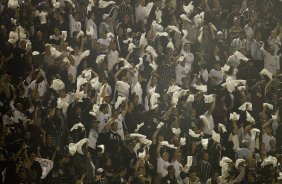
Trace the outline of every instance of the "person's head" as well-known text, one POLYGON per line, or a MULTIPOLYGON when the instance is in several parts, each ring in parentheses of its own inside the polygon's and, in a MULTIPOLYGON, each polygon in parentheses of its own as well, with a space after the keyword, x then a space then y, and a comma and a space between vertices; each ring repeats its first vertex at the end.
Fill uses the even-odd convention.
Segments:
POLYGON ((248 140, 244 140, 242 141, 242 145, 244 148, 248 148, 249 146, 249 141, 248 140))
POLYGON ((75 114, 78 116, 80 116, 82 112, 82 110, 80 106, 78 104, 75 108, 75 114))
POLYGON ((276 140, 271 140, 270 143, 271 148, 274 149, 276 148, 276 140))
POLYGON ((218 71, 222 70, 221 69, 221 66, 219 62, 216 62, 214 65, 214 69, 218 71))
POLYGON ((270 126, 266 126, 265 128, 265 132, 269 135, 273 134, 272 133, 272 128, 270 126))
POLYGON ((162 155, 162 159, 165 161, 168 161, 169 159, 169 153, 168 152, 164 152, 162 155))
POLYGON ((124 14, 123 17, 123 23, 128 24, 130 21, 130 16, 128 14, 124 14))
POLYGON ((170 0, 165 0, 165 4, 167 8, 172 8, 172 1, 170 0))
POLYGON ((119 175, 122 177, 126 176, 127 172, 127 171, 126 167, 122 166, 120 166, 119 169, 119 175))
POLYGON ((174 159, 180 162, 181 160, 181 152, 177 151, 175 151, 174 155, 174 159))
POLYGON ((192 182, 195 182, 197 179, 197 175, 196 170, 192 169, 190 171, 190 178, 192 182))
POLYGON ((57 27, 55 27, 53 32, 54 32, 55 37, 56 36, 60 36, 60 29, 57 27))
POLYGON ((209 155, 207 151, 204 151, 202 155, 202 160, 207 161, 209 161, 209 155))
POLYGON ((184 51, 189 52, 190 52, 191 46, 189 45, 191 44, 187 42, 187 43, 184 44, 183 49, 184 51))
POLYGON ((220 31, 218 31, 216 37, 218 40, 223 40, 224 36, 222 32, 220 31))
POLYGON ((37 31, 36 35, 36 39, 40 41, 41 39, 42 41, 43 35, 41 31, 37 31))
POLYGON ((105 114, 107 114, 109 109, 107 108, 109 108, 107 104, 101 104, 99 110, 105 114))
POLYGON ((190 84, 189 79, 188 77, 183 77, 181 80, 183 87, 188 88, 189 88, 190 84))
POLYGON ((244 31, 241 31, 239 37, 241 40, 245 39, 246 35, 244 31))
POLYGON ((240 19, 237 17, 235 17, 234 20, 234 25, 238 27, 240 26, 240 19))
POLYGON ((117 29, 117 36, 122 37, 124 35, 124 31, 122 27, 120 25, 117 29))
POLYGON ((175 175, 175 170, 174 166, 170 165, 167 167, 168 174, 171 176, 175 175))
POLYGON ((91 128, 92 128, 97 131, 98 131, 99 127, 99 121, 95 120, 93 120, 91 124, 91 128))
POLYGON ((256 177, 255 173, 249 173, 247 176, 247 183, 251 183, 249 184, 254 183, 255 183, 256 179, 256 177))
POLYGON ((111 127, 112 131, 116 132, 118 129, 118 122, 114 121, 111 125, 111 127))

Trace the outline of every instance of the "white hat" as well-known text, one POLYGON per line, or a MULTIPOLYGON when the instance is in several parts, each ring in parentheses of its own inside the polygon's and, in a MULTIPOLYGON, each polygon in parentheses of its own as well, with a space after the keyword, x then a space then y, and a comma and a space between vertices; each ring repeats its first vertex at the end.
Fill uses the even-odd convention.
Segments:
POLYGON ((81 139, 79 142, 75 143, 70 143, 69 146, 69 153, 73 156, 76 152, 82 155, 83 155, 82 146, 89 141, 88 140, 87 138, 83 138, 85 139, 81 139))
POLYGON ((63 81, 59 79, 54 79, 52 82, 51 86, 49 87, 57 91, 65 88, 65 85, 63 81))
POLYGON ((232 120, 238 121, 240 117, 240 115, 239 115, 235 112, 231 113, 230 112, 230 116, 229 119, 232 120))
POLYGON ((264 159, 261 165, 261 167, 264 167, 270 164, 271 164, 275 167, 277 164, 277 158, 272 156, 268 156, 268 157, 264 159))
POLYGON ((147 150, 143 149, 143 152, 139 152, 138 154, 138 158, 144 159, 146 155, 146 151, 147 150))
POLYGON ((158 55, 156 52, 156 51, 152 46, 148 45, 146 49, 146 51, 150 53, 152 56, 156 58, 158 55))
POLYGON ((156 128, 159 129, 165 124, 162 122, 160 122, 157 126, 156 128))
POLYGON ((266 107, 271 110, 273 110, 273 105, 268 103, 263 103, 263 107, 266 108, 266 107))
POLYGON ((189 129, 189 135, 194 138, 198 138, 203 134, 197 134, 191 129, 189 129))
POLYGON ((245 162, 245 160, 243 159, 237 159, 235 163, 235 167, 238 169, 238 168, 240 164, 245 162))
POLYGON ((195 94, 189 94, 189 96, 188 96, 186 101, 187 103, 191 103, 194 102, 194 98, 195 100, 194 95, 195 94))
POLYGON ((209 94, 211 95, 204 95, 204 99, 205 103, 209 103, 209 104, 214 102, 215 101, 214 94, 209 94))
POLYGON ((114 1, 107 1, 99 0, 99 6, 97 7, 101 8, 105 8, 112 4, 116 4, 116 2, 114 1))
POLYGON ((105 54, 100 54, 102 55, 98 55, 96 59, 96 62, 98 65, 102 63, 104 60, 106 56, 105 54))
POLYGON ((220 127, 223 133, 227 132, 226 126, 220 123, 219 122, 218 127, 220 127))
POLYGON ((236 58, 240 60, 247 61, 250 59, 248 58, 241 53, 242 52, 236 51, 235 51, 233 55, 235 55, 236 58))
POLYGON ((271 80, 273 80, 272 74, 268 71, 270 70, 264 69, 260 72, 261 75, 266 76, 271 80))
POLYGON ((205 150, 206 148, 207 150, 208 144, 208 139, 201 139, 201 143, 205 150))
POLYGON ((212 137, 212 138, 215 142, 220 143, 220 134, 219 134, 214 131, 213 130, 212 137))
POLYGON ((246 110, 252 111, 252 103, 248 102, 246 102, 240 106, 239 109, 239 110, 244 111, 248 111, 246 110))
POLYGON ((85 129, 84 125, 80 122, 81 123, 74 124, 72 128, 71 127, 70 132, 72 132, 74 130, 78 129, 79 127, 83 130, 85 130, 85 129))
POLYGON ((251 123, 255 123, 255 119, 252 117, 248 111, 246 111, 246 120, 251 123))
POLYGON ((194 9, 193 1, 190 1, 190 2, 187 6, 183 5, 183 8, 186 13, 188 16, 192 13, 193 13, 194 9))
POLYGON ((117 100, 114 107, 116 108, 114 109, 118 109, 121 104, 126 100, 126 97, 118 96, 117 100))
POLYGON ((102 144, 100 145, 99 145, 96 147, 101 148, 101 152, 103 155, 105 148, 106 147, 102 144))
POLYGON ((180 145, 182 146, 186 145, 186 138, 185 137, 181 137, 180 140, 180 145))
POLYGON ((172 128, 172 131, 174 135, 179 136, 181 132, 181 129, 179 128, 172 128))

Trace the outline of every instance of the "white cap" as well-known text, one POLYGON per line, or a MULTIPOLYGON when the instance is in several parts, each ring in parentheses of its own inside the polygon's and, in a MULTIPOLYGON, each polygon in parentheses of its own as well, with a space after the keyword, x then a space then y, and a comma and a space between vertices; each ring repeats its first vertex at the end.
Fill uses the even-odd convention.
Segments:
POLYGON ((52 85, 49 87, 57 91, 65 88, 65 85, 63 81, 59 79, 55 79, 52 81, 52 85))

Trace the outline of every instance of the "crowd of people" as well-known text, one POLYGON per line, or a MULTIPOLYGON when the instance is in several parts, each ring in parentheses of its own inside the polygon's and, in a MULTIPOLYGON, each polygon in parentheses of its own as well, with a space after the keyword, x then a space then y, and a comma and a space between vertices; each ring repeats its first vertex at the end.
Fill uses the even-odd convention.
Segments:
POLYGON ((181 184, 273 184, 282 182, 282 130, 281 113, 282 77, 281 72, 282 0, 118 0, 114 1, 94 0, 0 0, 0 113, 1 118, 0 149, 0 183, 7 184, 181 184))

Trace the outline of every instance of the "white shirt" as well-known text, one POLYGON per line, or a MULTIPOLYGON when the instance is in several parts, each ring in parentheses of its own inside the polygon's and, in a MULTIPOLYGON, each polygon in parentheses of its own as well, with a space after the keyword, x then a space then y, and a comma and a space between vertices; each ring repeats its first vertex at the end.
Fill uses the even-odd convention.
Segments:
POLYGON ((93 20, 91 19, 87 19, 86 24, 86 30, 89 30, 91 26, 93 29, 93 35, 92 33, 91 38, 97 40, 98 39, 97 30, 97 26, 93 20))
POLYGON ((241 62, 235 55, 232 55, 228 57, 227 61, 227 65, 234 67, 232 68, 237 68, 241 62))
POLYGON ((47 17, 48 13, 43 11, 39 13, 39 17, 41 25, 42 24, 46 24, 47 22, 46 15, 47 17))
POLYGON ((247 44, 247 40, 245 39, 241 40, 238 38, 234 39, 231 43, 232 49, 233 47, 233 52, 238 51, 242 49, 248 49, 247 44))
POLYGON ((98 116, 97 114, 97 119, 99 122, 99 131, 98 132, 100 133, 106 131, 104 129, 106 122, 107 124, 108 118, 107 114, 103 114, 105 113, 99 111, 98 116))
POLYGON ((70 23, 69 21, 70 32, 70 36, 72 39, 73 35, 73 32, 78 31, 76 32, 80 32, 81 30, 81 24, 80 22, 75 20, 71 14, 69 16, 70 23))
POLYGON ((93 149, 96 149, 96 145, 99 134, 96 130, 92 129, 90 129, 89 136, 88 137, 89 141, 88 146, 93 149))
POLYGON ((174 166, 175 170, 175 175, 177 179, 178 183, 180 183, 182 179, 181 180, 180 174, 183 170, 183 166, 182 165, 179 161, 176 160, 172 162, 171 165, 174 166))
POLYGON ((107 53, 108 69, 110 71, 112 71, 114 65, 119 62, 119 53, 116 49, 115 51, 112 50, 108 53, 107 53))
POLYGON ((217 78, 216 79, 216 84, 218 85, 222 83, 223 81, 223 75, 221 70, 217 71, 219 70, 211 69, 209 75, 210 78, 213 77, 217 78))
POLYGON ((77 71, 76 67, 75 67, 72 65, 71 64, 68 68, 68 75, 71 75, 72 76, 72 80, 71 82, 73 85, 76 81, 77 75, 77 71))
POLYGON ((144 21, 142 22, 146 23, 145 16, 146 18, 146 8, 143 6, 139 4, 136 8, 135 11, 136 22, 135 20, 136 24, 138 21, 144 21))
POLYGON ((181 85, 182 85, 181 79, 187 76, 189 72, 190 68, 189 70, 188 66, 184 66, 184 67, 179 64, 178 64, 175 69, 176 77, 176 82, 181 85))
POLYGON ((262 136, 262 141, 265 145, 265 149, 267 153, 268 152, 271 150, 270 141, 272 140, 276 140, 276 139, 274 136, 270 135, 269 135, 266 133, 265 132, 262 136))
POLYGON ((278 71, 279 73, 280 67, 280 54, 279 56, 277 55, 273 55, 269 53, 263 49, 262 50, 262 51, 264 59, 264 68, 268 70, 269 70, 269 72, 275 75, 275 73, 276 75, 278 71))
MULTIPOLYGON (((45 80, 41 81, 38 85, 37 92, 38 90, 39 96, 41 96, 42 97, 45 93, 47 89, 47 82, 45 80)), ((35 87, 36 81, 35 80, 31 82, 30 84, 30 88, 32 91, 35 87)))
POLYGON ((118 95, 125 96, 123 97, 128 97, 129 93, 129 88, 130 88, 129 84, 128 84, 125 82, 121 81, 117 81, 116 84, 116 90, 118 91, 118 95))
POLYGON ((105 38, 101 38, 96 41, 100 44, 100 45, 103 50, 107 50, 111 42, 111 40, 112 39, 108 38, 103 39, 105 38))
POLYGON ((168 173, 167 168, 170 164, 171 165, 168 161, 165 161, 161 158, 157 158, 157 172, 161 174, 162 176, 163 177, 167 175, 168 173))
POLYGON ((255 60, 263 60, 263 57, 261 47, 261 43, 254 39, 251 43, 250 48, 251 46, 250 50, 251 48, 251 55, 254 59, 255 60))
POLYGON ((212 116, 207 110, 204 115, 207 119, 208 120, 208 124, 205 123, 204 126, 203 132, 206 134, 212 135, 214 128, 214 121, 212 116))

